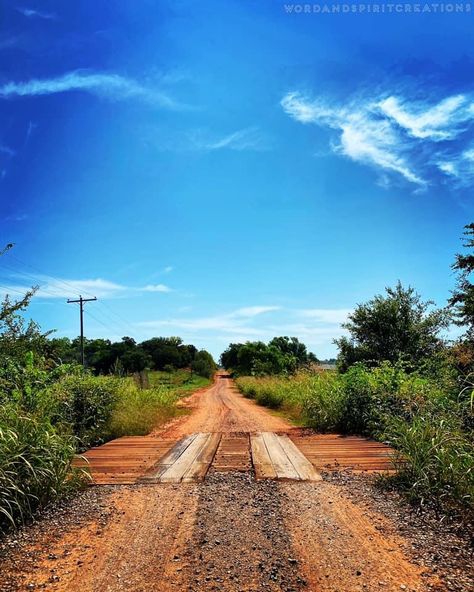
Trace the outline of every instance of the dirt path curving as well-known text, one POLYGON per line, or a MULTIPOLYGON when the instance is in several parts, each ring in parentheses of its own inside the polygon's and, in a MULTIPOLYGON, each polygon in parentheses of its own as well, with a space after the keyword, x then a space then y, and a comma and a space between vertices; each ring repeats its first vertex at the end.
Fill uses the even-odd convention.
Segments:
MULTIPOLYGON (((344 493, 343 487, 330 483, 284 483, 272 481, 255 481, 251 473, 211 473, 203 484, 114 486, 93 490, 72 503, 58 520, 50 517, 28 528, 3 551, 0 592, 16 590, 45 590, 71 592, 213 591, 232 592, 299 592, 303 590, 318 592, 385 592, 443 590, 426 570, 412 563, 405 553, 404 541, 382 526, 388 521, 375 511, 368 513, 344 493), (82 516, 88 503, 98 505, 98 497, 107 512, 106 518, 100 519, 91 512, 90 518, 82 516), (74 520, 81 511, 81 520, 74 520)), ((218 377, 214 385, 205 391, 192 395, 187 402, 193 413, 167 426, 157 434, 179 437, 199 431, 241 432, 254 431, 289 431, 291 425, 238 394, 228 378, 218 377)))

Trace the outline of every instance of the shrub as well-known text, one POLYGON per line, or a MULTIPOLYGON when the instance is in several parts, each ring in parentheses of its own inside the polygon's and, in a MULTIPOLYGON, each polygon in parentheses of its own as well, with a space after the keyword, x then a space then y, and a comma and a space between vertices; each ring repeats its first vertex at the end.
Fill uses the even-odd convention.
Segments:
POLYGON ((399 452, 397 462, 398 472, 395 479, 414 501, 423 503, 435 501, 446 508, 464 505, 474 512, 474 444, 460 429, 458 419, 452 416, 440 417, 425 415, 418 415, 408 422, 399 418, 393 418, 387 427, 386 435, 399 452))
POLYGON ((68 428, 78 438, 78 446, 81 450, 103 441, 105 437, 105 430, 118 396, 118 392, 121 380, 113 377, 96 377, 87 374, 66 376, 50 387, 43 395, 46 407, 45 414, 50 416, 54 424, 68 428))
POLYGON ((75 452, 74 437, 59 435, 47 420, 27 415, 15 405, 7 405, 0 408, 0 530, 5 530, 10 526, 22 524, 30 518, 34 512, 43 507, 49 502, 75 489, 80 484, 79 473, 71 473, 70 464, 75 452))

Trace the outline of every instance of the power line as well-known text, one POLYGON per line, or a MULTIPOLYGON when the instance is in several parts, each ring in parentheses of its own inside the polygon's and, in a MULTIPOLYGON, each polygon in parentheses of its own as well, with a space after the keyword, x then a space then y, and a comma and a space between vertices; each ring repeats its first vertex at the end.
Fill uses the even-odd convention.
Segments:
MULTIPOLYGON (((42 286, 49 285, 44 283, 46 278, 59 285, 61 285, 77 294, 78 288, 72 284, 48 274, 44 273, 42 270, 24 262, 14 255, 9 254, 9 256, 20 264, 35 270, 42 275, 38 276, 22 271, 20 273, 24 276, 28 277, 34 281, 41 283, 40 288, 42 292, 56 298, 61 297, 57 294, 47 290, 42 286)), ((117 325, 117 319, 127 334, 130 330, 133 334, 136 330, 130 323, 109 306, 102 302, 97 302, 101 308, 101 313, 106 315, 113 324, 117 325), (110 316, 114 314, 115 320, 110 316)), ((18 271, 10 266, 3 264, 4 267, 14 272, 18 272, 18 271)), ((85 294, 93 297, 93 295, 81 288, 81 291, 85 294)))

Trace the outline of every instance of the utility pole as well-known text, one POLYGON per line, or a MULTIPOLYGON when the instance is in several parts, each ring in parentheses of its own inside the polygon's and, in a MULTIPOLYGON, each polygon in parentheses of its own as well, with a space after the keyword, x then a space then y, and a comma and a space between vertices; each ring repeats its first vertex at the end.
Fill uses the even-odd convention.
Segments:
POLYGON ((68 299, 66 303, 79 303, 80 307, 80 334, 81 356, 81 362, 83 366, 85 365, 84 352, 84 331, 83 314, 84 310, 83 307, 85 302, 95 301, 98 299, 95 297, 87 299, 83 298, 80 296, 78 300, 74 300, 68 299))

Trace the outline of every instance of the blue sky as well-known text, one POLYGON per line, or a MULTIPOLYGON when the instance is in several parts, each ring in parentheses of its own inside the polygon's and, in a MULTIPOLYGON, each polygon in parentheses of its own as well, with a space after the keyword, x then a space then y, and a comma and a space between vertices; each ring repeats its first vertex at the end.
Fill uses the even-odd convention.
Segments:
POLYGON ((464 225, 473 220, 471 184, 474 178, 474 102, 471 4, 464 4, 462 13, 432 8, 423 12, 331 14, 299 11, 302 5, 268 0, 169 1, 4 1, 0 12, 0 218, 2 242, 16 245, 0 262, 0 291, 18 295, 33 283, 41 286, 29 312, 46 329, 56 328, 59 336, 75 336, 78 331, 78 310, 64 301, 79 294, 98 296, 98 302, 87 305, 86 335, 116 339, 128 334, 140 340, 156 335, 177 335, 218 355, 230 341, 270 338, 277 334, 298 335, 320 358, 336 354, 332 340, 341 334, 340 324, 352 308, 400 279, 443 306, 455 282, 450 268, 464 225))

